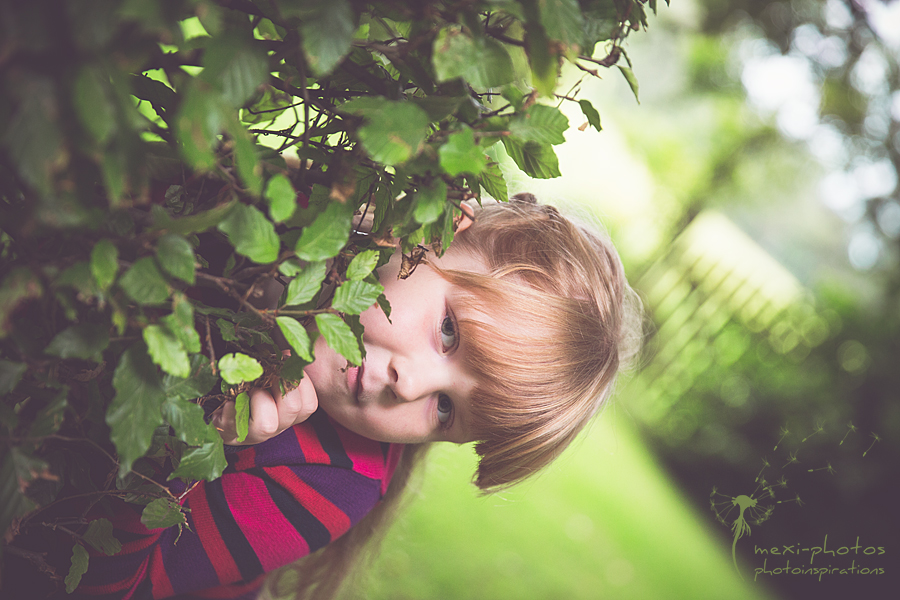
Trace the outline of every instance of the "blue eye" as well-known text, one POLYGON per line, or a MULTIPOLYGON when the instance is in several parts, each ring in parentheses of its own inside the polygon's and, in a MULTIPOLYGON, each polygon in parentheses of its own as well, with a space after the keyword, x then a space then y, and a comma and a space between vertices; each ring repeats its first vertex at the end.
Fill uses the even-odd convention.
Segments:
POLYGON ((437 407, 437 411, 438 421, 443 425, 447 425, 452 415, 453 410, 453 406, 452 402, 448 396, 444 394, 440 394, 438 398, 437 407))
POLYGON ((448 314, 444 318, 441 324, 440 335, 441 333, 441 342, 445 352, 447 352, 455 348, 458 343, 458 336, 455 322, 453 320, 448 314))

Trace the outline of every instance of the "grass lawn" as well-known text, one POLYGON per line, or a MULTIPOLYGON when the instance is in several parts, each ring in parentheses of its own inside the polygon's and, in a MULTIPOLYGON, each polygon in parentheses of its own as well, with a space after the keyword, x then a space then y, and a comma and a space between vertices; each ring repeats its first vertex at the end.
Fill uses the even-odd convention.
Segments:
POLYGON ((428 599, 479 598, 524 600, 542 598, 641 600, 715 599, 760 600, 769 597, 762 585, 753 582, 750 568, 742 567, 743 582, 731 561, 729 532, 685 503, 633 432, 631 425, 611 409, 598 419, 591 430, 552 467, 536 479, 499 495, 480 498, 469 481, 476 458, 471 448, 440 444, 432 451, 419 494, 391 530, 369 574, 354 595, 371 599, 428 599))

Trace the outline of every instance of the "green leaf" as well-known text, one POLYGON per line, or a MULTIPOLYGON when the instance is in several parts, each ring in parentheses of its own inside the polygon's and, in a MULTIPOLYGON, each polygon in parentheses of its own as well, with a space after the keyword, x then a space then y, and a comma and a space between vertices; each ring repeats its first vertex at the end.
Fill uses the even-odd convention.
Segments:
POLYGON ((443 213, 447 205, 447 185, 440 179, 433 179, 428 186, 421 187, 414 197, 415 202, 414 217, 418 223, 425 225, 435 222, 443 213))
POLYGON ((224 454, 222 439, 217 435, 215 441, 205 443, 197 447, 191 447, 184 451, 178 466, 168 479, 179 478, 186 480, 214 480, 221 476, 227 464, 224 454))
POLYGON ((166 372, 177 377, 185 378, 190 375, 190 365, 187 353, 182 343, 168 328, 158 325, 150 325, 143 330, 143 337, 152 360, 166 372))
POLYGON ((9 330, 9 318, 21 302, 30 298, 35 298, 41 296, 42 290, 39 279, 25 267, 19 267, 11 271, 0 284, 0 338, 5 337, 9 330))
POLYGON ((491 161, 480 175, 479 180, 482 186, 489 196, 498 201, 503 202, 507 201, 509 197, 507 185, 501 169, 498 163, 491 161))
POLYGON ((181 378, 170 375, 165 375, 162 380, 164 395, 170 400, 176 398, 184 400, 192 400, 207 395, 219 378, 214 374, 208 358, 198 354, 190 357, 191 367, 191 375, 186 378, 181 378))
POLYGON ((224 109, 222 99, 199 80, 194 80, 185 92, 175 120, 175 132, 182 154, 189 165, 198 170, 212 170, 216 164, 216 157, 213 151, 213 143, 224 127, 224 109))
POLYGON ((507 152, 521 170, 533 178, 546 179, 560 176, 558 159, 551 145, 532 141, 526 142, 510 137, 504 137, 502 141, 507 152))
POLYGON ((170 397, 164 404, 162 409, 165 419, 173 428, 177 438, 191 446, 198 446, 214 440, 220 436, 214 426, 205 422, 203 408, 192 401, 177 397, 170 397))
POLYGON ((152 211, 152 216, 155 229, 164 229, 170 232, 185 235, 203 232, 219 224, 231 211, 238 202, 233 201, 215 207, 207 211, 173 220, 162 208, 152 211))
POLYGON ((376 267, 379 261, 380 253, 374 250, 366 250, 356 255, 348 266, 346 273, 346 277, 351 280, 361 280, 369 276, 376 267))
POLYGON ((0 395, 4 395, 13 391, 16 386, 27 369, 27 364, 23 363, 18 363, 0 359, 0 395))
POLYGON ((245 392, 241 392, 235 399, 235 424, 237 437, 237 441, 241 442, 245 441, 249 433, 250 405, 250 396, 245 392))
POLYGON ((359 314, 375 304, 379 296, 384 290, 382 284, 375 284, 362 281, 356 281, 351 280, 345 282, 339 286, 335 292, 331 307, 341 312, 352 314, 359 314))
POLYGON ((328 313, 315 315, 316 324, 320 333, 324 336, 328 346, 343 356, 354 365, 360 365, 362 361, 361 353, 357 339, 350 328, 339 316, 328 313))
POLYGON ((13 446, 0 461, 0 527, 5 531, 12 520, 25 514, 36 507, 34 502, 27 498, 22 491, 22 480, 16 471, 15 463, 18 455, 22 453, 23 449, 13 446))
POLYGON ((66 592, 70 594, 78 587, 82 577, 87 572, 89 561, 89 555, 83 546, 77 543, 74 546, 71 558, 71 565, 68 573, 64 580, 66 588, 66 592))
POLYGON ((195 277, 195 271, 194 254, 190 244, 180 235, 169 233, 158 239, 157 246, 157 256, 159 264, 168 274, 184 281, 190 285, 194 285, 195 277))
POLYGON ((129 471, 134 461, 143 455, 149 447, 155 428, 163 423, 161 408, 166 399, 157 370, 142 345, 134 345, 123 353, 113 376, 113 385, 117 393, 107 411, 106 420, 111 429, 110 437, 116 448, 120 463, 119 474, 123 475, 129 471))
POLYGON ((140 304, 146 305, 151 304, 160 304, 166 301, 169 295, 169 289, 164 278, 155 265, 153 259, 148 256, 137 260, 119 280, 119 285, 131 299, 140 304))
POLYGON ((437 81, 442 82, 461 77, 476 88, 486 88, 499 87, 513 81, 515 72, 512 60, 503 44, 492 38, 486 37, 473 38, 467 33, 456 27, 440 30, 434 42, 432 60, 437 81))
POLYGON ((233 107, 240 107, 253 96, 257 89, 268 77, 268 62, 263 50, 233 33, 212 38, 206 47, 203 56, 204 69, 200 77, 220 92, 223 99, 233 107))
POLYGON ((548 37, 552 40, 559 41, 569 50, 577 53, 583 37, 583 19, 581 9, 577 0, 539 0, 541 23, 548 37))
POLYGON ((68 387, 63 385, 63 388, 57 391, 55 396, 44 406, 33 422, 29 431, 29 436, 33 438, 40 438, 55 434, 61 427, 65 417, 65 413, 68 406, 67 396, 68 394, 68 387))
POLYGON ((639 86, 638 81, 631 68, 620 65, 616 65, 623 75, 624 76, 634 95, 638 104, 640 104, 639 95, 639 86))
POLYGON ((310 263, 310 264, 293 279, 291 281, 288 286, 285 298, 285 305, 289 306, 302 304, 311 300, 319 291, 327 273, 327 265, 325 261, 310 263))
POLYGON ((75 81, 73 93, 74 104, 81 122, 94 139, 101 144, 105 143, 115 131, 117 122, 115 106, 108 95, 109 77, 95 66, 86 66, 81 69, 75 81))
POLYGON ((426 112, 413 103, 392 101, 381 98, 369 97, 354 100, 346 103, 340 107, 340 111, 355 114, 361 114, 367 121, 357 131, 357 136, 372 160, 387 165, 397 165, 405 162, 420 152, 428 135, 431 122, 426 112))
POLYGON ((583 113, 588 120, 588 123, 598 131, 602 130, 599 112, 595 109, 590 101, 582 98, 579 103, 583 113))
POLYGON ((462 173, 480 174, 486 164, 486 158, 481 148, 475 141, 474 133, 470 127, 464 127, 461 131, 451 134, 446 142, 438 149, 441 167, 445 172, 454 177, 462 173))
POLYGON ((510 122, 509 129, 511 135, 523 141, 554 145, 565 142, 564 132, 569 128, 568 120, 558 108, 534 103, 524 114, 520 114, 510 122))
POLYGON ((276 223, 280 223, 290 218, 293 214, 296 208, 296 193, 289 179, 286 176, 278 174, 270 179, 266 188, 265 197, 269 205, 269 210, 272 220, 276 223))
POLYGON ((346 207, 337 202, 331 202, 311 225, 305 228, 297 242, 295 250, 299 258, 312 262, 323 261, 338 254, 348 241, 351 223, 351 216, 346 207))
POLYGON ((178 503, 168 498, 158 498, 147 505, 143 511, 140 519, 142 524, 149 529, 168 528, 176 525, 180 527, 186 525, 186 518, 182 508, 178 503))
POLYGON ((193 306, 182 293, 176 293, 173 297, 173 313, 162 318, 161 321, 171 333, 173 333, 183 345, 188 352, 195 353, 200 352, 201 348, 200 339, 199 335, 194 326, 194 313, 193 306))
POLYGON ((121 551, 121 543, 113 536, 113 524, 107 519, 101 518, 92 521, 83 536, 84 540, 97 550, 109 556, 114 555, 121 551))
POLYGON ((304 327, 296 319, 285 316, 278 316, 276 321, 283 335, 294 351, 299 356, 308 362, 313 362, 313 357, 311 343, 309 336, 304 327))
POLYGON ((312 14, 304 18, 301 28, 303 47, 307 61, 315 74, 324 75, 330 72, 349 51, 355 30, 354 15, 348 0, 315 0, 304 4, 313 5, 312 14))
POLYGON ((216 324, 224 341, 239 341, 239 338, 236 334, 234 324, 221 318, 216 320, 216 324))
POLYGON ((91 252, 90 269, 93 276, 96 281, 99 288, 104 291, 109 288, 118 272, 118 250, 111 240, 105 239, 101 239, 94 247, 91 252))
POLYGON ((532 85, 544 96, 553 97, 558 80, 559 68, 557 56, 552 50, 551 43, 542 27, 534 23, 529 22, 526 28, 524 42, 532 74, 532 85))
POLYGON ((272 223, 255 207, 239 203, 234 208, 223 221, 218 224, 218 229, 227 235, 237 252, 260 264, 270 263, 277 260, 280 248, 280 242, 272 223))
POLYGON ((228 384, 235 385, 245 382, 253 382, 263 374, 263 369, 257 360, 247 355, 240 353, 233 353, 223 356, 218 362, 218 366, 221 376, 228 384))
POLYGON ((98 324, 82 323, 68 328, 55 336, 45 350, 46 353, 66 359, 71 358, 92 359, 105 350, 109 343, 107 327, 98 324))

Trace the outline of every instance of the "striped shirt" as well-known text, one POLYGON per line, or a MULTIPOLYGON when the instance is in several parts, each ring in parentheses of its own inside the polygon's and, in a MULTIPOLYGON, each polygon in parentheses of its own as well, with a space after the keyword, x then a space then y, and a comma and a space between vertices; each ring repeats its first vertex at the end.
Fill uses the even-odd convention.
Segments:
POLYGON ((262 582, 263 574, 292 562, 324 546, 347 531, 374 507, 384 494, 402 450, 402 445, 378 443, 350 432, 319 411, 308 420, 263 443, 245 447, 226 447, 228 464, 222 477, 212 482, 199 482, 183 499, 188 525, 180 534, 177 527, 149 530, 140 523, 141 506, 119 503, 121 510, 111 518, 108 514, 93 515, 112 519, 122 551, 110 557, 90 549, 89 567, 73 597, 86 596, 108 599, 207 598, 253 597, 262 582))

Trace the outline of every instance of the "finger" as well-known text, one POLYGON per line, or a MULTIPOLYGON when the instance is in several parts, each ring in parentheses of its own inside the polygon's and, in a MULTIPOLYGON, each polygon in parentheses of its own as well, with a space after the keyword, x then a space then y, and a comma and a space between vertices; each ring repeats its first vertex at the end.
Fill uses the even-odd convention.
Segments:
POLYGON ((258 443, 269 439, 284 430, 280 425, 278 404, 273 396, 268 391, 261 389, 255 389, 250 392, 250 413, 249 432, 247 438, 248 443, 258 443))
POLYGON ((236 423, 236 410, 234 401, 229 401, 224 403, 212 413, 211 422, 218 431, 225 444, 234 446, 237 442, 236 423))
POLYGON ((284 429, 305 421, 318 407, 317 396, 309 378, 305 377, 300 381, 299 385, 282 396, 278 400, 280 425, 284 429))

